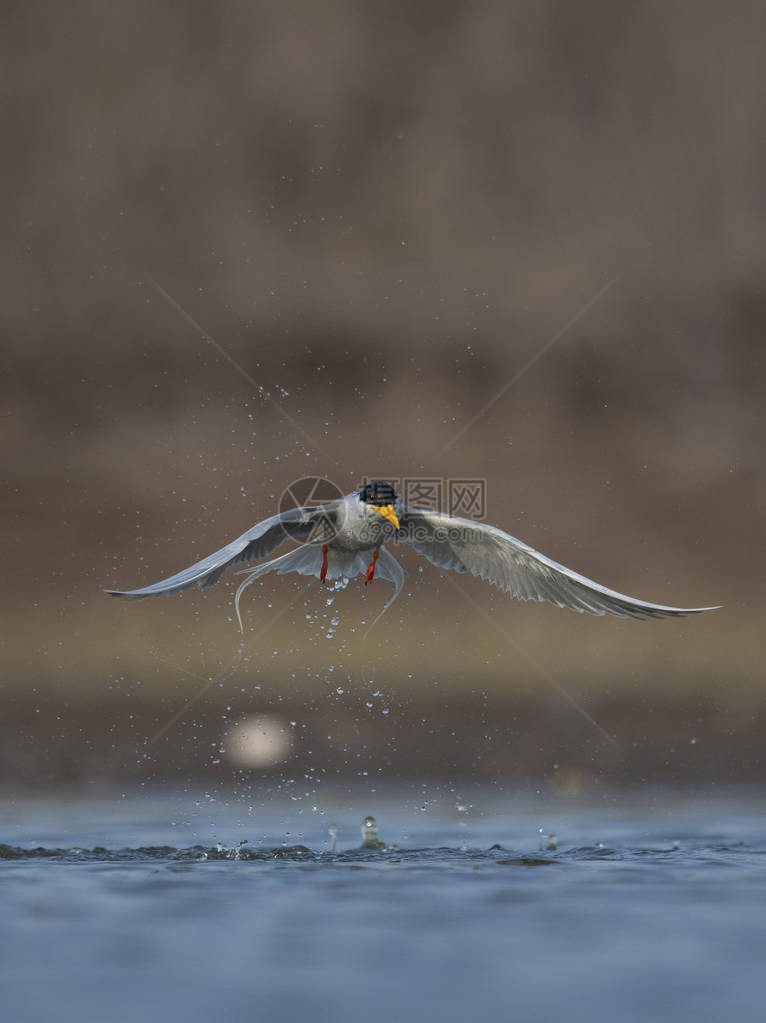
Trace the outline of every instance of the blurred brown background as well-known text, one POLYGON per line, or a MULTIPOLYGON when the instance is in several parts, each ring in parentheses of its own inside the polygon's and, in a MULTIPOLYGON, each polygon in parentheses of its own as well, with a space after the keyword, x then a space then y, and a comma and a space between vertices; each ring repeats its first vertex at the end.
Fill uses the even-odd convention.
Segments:
MULTIPOLYGON (((240 778, 225 733, 245 717, 265 713, 292 738, 289 757, 263 774, 263 785, 310 793, 317 777, 522 779, 572 792, 654 781, 722 784, 766 777, 762 655, 764 466, 763 413, 766 136, 763 131, 763 6, 754 4, 565 2, 156 4, 5 3, 1 31, 5 85, 0 301, 2 322, 3 586, 0 769, 4 786, 131 780, 227 782, 240 778), (513 604, 475 579, 460 580, 473 597, 620 742, 615 750, 430 565, 405 552, 410 585, 362 651, 360 626, 387 598, 390 586, 352 583, 334 601, 312 584, 224 681, 214 684, 153 746, 147 743, 238 651, 230 584, 164 601, 121 604, 102 595, 101 586, 137 587, 180 569, 273 511, 285 485, 309 472, 327 475, 347 491, 366 476, 487 477, 488 519, 575 569, 643 599, 676 604, 724 603, 722 612, 687 620, 641 623, 586 618, 545 605, 513 604), (618 281, 440 458, 441 448, 616 275, 618 281), (264 388, 259 395, 146 280, 154 277, 264 388), (264 397, 269 393, 332 457, 323 457, 264 397)), ((244 600, 250 639, 303 584, 291 576, 252 586, 244 600)))

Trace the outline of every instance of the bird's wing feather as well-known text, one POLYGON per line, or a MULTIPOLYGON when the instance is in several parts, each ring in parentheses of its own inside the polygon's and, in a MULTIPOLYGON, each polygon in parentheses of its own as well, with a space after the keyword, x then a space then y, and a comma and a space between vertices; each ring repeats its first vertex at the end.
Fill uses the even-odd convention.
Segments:
POLYGON ((439 567, 462 573, 470 572, 520 600, 548 601, 559 606, 594 615, 610 614, 620 617, 640 618, 687 615, 716 608, 680 608, 645 602, 609 589, 561 565, 501 530, 486 524, 423 509, 405 508, 396 540, 408 543, 420 554, 439 567))
POLYGON ((332 522, 337 512, 338 501, 324 506, 294 508, 263 520, 223 548, 170 577, 145 587, 130 591, 106 590, 109 594, 139 599, 151 596, 175 594, 195 585, 206 587, 215 584, 228 567, 267 556, 288 538, 304 539, 328 521, 332 522))

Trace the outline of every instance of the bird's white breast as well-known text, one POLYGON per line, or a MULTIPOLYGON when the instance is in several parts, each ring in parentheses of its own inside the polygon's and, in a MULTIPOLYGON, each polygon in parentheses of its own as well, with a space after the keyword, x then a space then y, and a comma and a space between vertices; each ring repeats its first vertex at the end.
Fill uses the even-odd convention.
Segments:
POLYGON ((371 507, 355 498, 346 502, 339 517, 336 535, 328 546, 350 552, 376 549, 395 535, 395 527, 371 507))

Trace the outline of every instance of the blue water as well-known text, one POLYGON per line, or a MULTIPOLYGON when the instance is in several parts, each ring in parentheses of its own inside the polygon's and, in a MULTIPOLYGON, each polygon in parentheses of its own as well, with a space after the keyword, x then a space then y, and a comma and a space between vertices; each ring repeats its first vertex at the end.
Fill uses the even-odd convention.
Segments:
POLYGON ((98 1014, 109 1020, 423 1020, 521 1019, 535 1021, 763 1020, 766 1016, 766 821, 758 798, 615 800, 576 806, 525 797, 475 796, 470 807, 444 797, 423 802, 395 796, 348 797, 326 812, 183 795, 154 799, 117 796, 99 801, 9 804, 0 816, 0 987, 4 1019, 69 1021, 98 1014), (361 848, 360 823, 374 812, 385 849, 361 848), (329 825, 337 824, 337 849, 333 853, 329 825))

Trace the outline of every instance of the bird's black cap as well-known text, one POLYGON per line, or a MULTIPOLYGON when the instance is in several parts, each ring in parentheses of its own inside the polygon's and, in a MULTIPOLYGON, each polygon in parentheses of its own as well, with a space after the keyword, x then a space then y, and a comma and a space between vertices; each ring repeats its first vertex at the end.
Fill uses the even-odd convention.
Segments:
POLYGON ((399 498, 393 486, 388 482, 376 480, 377 481, 371 481, 362 487, 359 493, 360 500, 365 503, 384 506, 393 503, 399 498))

